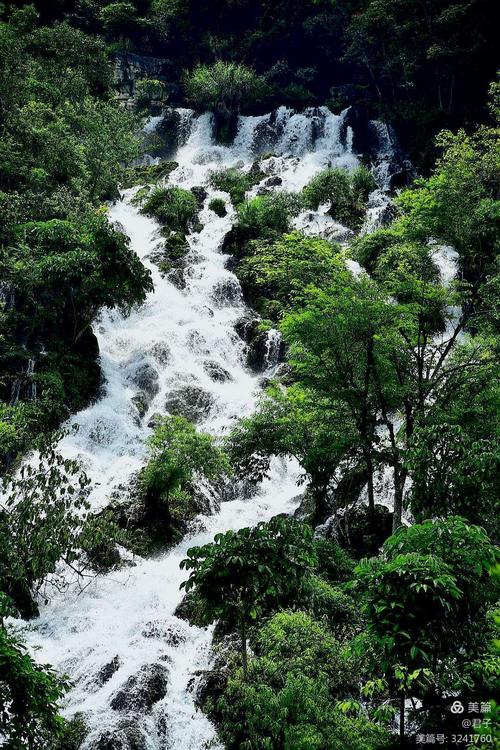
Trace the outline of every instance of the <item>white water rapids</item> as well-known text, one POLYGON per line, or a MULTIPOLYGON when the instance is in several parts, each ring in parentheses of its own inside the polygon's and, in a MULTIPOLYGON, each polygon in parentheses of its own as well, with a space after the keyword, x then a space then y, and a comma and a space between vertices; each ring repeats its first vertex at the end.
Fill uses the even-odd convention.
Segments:
MULTIPOLYGON (((251 412, 259 391, 259 377, 245 367, 244 344, 233 328, 245 311, 236 277, 225 268, 227 258, 219 250, 235 216, 227 195, 208 188, 208 173, 222 166, 238 165, 249 169, 258 151, 274 153, 260 165, 274 189, 300 190, 316 172, 330 165, 351 168, 359 162, 351 151, 349 133, 342 133, 342 115, 336 117, 325 108, 298 114, 282 108, 272 116, 241 118, 235 143, 230 148, 213 143, 211 116, 181 112, 183 127, 189 135, 174 157, 180 166, 168 177, 168 183, 186 188, 203 185, 209 192, 199 217, 204 229, 189 236, 190 254, 184 290, 173 285, 148 258, 160 241, 157 225, 131 204, 132 190, 110 209, 110 220, 120 223, 138 255, 152 271, 155 290, 127 318, 115 311, 104 311, 95 325, 105 383, 102 397, 72 420, 81 425, 77 434, 64 438, 60 451, 83 462, 93 485, 92 502, 95 508, 105 506, 111 493, 124 486, 143 463, 151 414, 164 413, 166 396, 188 384, 199 386, 210 396, 211 407, 199 427, 221 436, 237 417, 251 412), (146 414, 141 420, 132 399, 141 388, 151 394, 146 414), (220 219, 207 207, 212 197, 226 197, 229 215, 220 219), (210 379, 207 362, 223 367, 232 378, 221 383, 210 379)), ((214 728, 195 706, 191 682, 195 671, 209 667, 212 630, 192 627, 172 614, 183 596, 179 588, 185 574, 178 568, 189 547, 211 541, 216 532, 254 524, 282 512, 293 512, 298 466, 276 462, 270 477, 254 497, 224 502, 213 514, 196 519, 192 533, 175 549, 150 559, 135 558, 136 565, 99 577, 80 595, 74 590, 54 596, 25 631, 30 647, 37 649, 37 658, 69 676, 73 684, 64 708, 67 717, 82 712, 91 730, 82 750, 200 750, 219 747, 214 728), (140 668, 166 664, 169 673, 167 693, 148 714, 114 710, 110 705, 113 697, 140 668), (115 670, 107 680, 102 680, 102 668, 113 663, 115 670)), ((301 229, 333 234, 338 225, 322 211, 303 213, 297 222, 301 229)))

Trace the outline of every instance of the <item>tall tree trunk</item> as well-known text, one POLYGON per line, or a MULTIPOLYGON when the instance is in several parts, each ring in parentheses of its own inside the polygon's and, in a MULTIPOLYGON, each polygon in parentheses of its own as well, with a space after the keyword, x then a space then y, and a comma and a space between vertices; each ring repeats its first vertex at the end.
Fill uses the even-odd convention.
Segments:
POLYGON ((398 465, 394 465, 394 500, 393 521, 392 528, 393 534, 402 524, 403 501, 404 495, 404 489, 406 478, 406 474, 398 465))
POLYGON ((240 623, 241 650, 241 656, 243 672, 245 681, 247 679, 248 669, 247 641, 246 624, 245 618, 242 613, 240 623))
POLYGON ((311 476, 312 481, 311 484, 311 494, 314 500, 314 520, 317 525, 324 522, 328 516, 329 510, 327 500, 327 490, 328 482, 320 475, 311 476))
POLYGON ((374 485, 373 477, 374 471, 371 452, 369 448, 365 448, 363 453, 367 471, 367 488, 368 502, 369 516, 373 527, 375 521, 375 508, 374 485))
POLYGON ((399 721, 400 725, 399 728, 400 746, 403 748, 405 744, 405 697, 402 693, 400 700, 400 714, 399 721))

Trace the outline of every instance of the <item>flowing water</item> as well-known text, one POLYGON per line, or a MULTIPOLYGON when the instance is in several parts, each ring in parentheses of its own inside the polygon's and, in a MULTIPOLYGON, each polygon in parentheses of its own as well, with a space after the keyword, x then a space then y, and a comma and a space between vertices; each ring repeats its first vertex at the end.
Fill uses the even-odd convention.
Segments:
MULTIPOLYGON (((352 151, 352 134, 343 125, 343 115, 335 116, 324 107, 298 114, 283 107, 271 115, 241 118, 235 143, 230 147, 214 144, 212 116, 180 111, 179 146, 175 159, 179 165, 167 182, 186 188, 202 185, 209 191, 199 217, 204 229, 189 236, 190 249, 185 288, 180 289, 160 274, 150 257, 160 241, 157 224, 132 205, 133 189, 110 209, 110 219, 120 224, 136 252, 153 273, 154 292, 126 318, 116 311, 104 311, 94 326, 100 349, 104 382, 102 398, 74 418, 81 428, 60 443, 63 454, 81 459, 93 484, 91 500, 95 509, 105 506, 112 492, 120 492, 143 463, 152 414, 166 412, 166 399, 189 397, 189 392, 203 393, 204 410, 199 427, 221 436, 237 417, 251 412, 260 388, 260 378, 245 367, 245 346, 233 327, 246 311, 237 279, 227 268, 221 245, 232 224, 234 211, 220 219, 207 207, 212 197, 229 197, 208 187, 208 175, 213 169, 235 165, 248 169, 258 153, 273 153, 260 164, 265 176, 260 185, 275 190, 300 190, 316 172, 328 166, 354 167, 359 161, 352 151), (133 400, 140 390, 147 411, 142 417, 133 400), (225 372, 225 382, 211 379, 214 369, 225 372)), ((216 532, 250 525, 295 508, 299 466, 277 461, 253 498, 240 497, 214 506, 213 513, 196 519, 191 533, 174 550, 150 559, 135 558, 131 565, 94 580, 83 593, 56 594, 26 631, 30 646, 37 649, 38 659, 69 675, 73 685, 64 708, 67 717, 82 711, 91 729, 83 750, 167 750, 198 750, 219 746, 214 728, 193 702, 193 674, 209 666, 212 630, 193 627, 173 614, 182 596, 179 587, 185 574, 178 567, 189 547, 210 541, 216 532), (128 678, 159 668, 168 674, 168 691, 148 712, 110 706, 128 678)), ((296 222, 305 231, 334 235, 339 226, 322 210, 303 213, 296 222)), ((271 330, 267 344, 267 375, 278 362, 279 333, 271 330)))

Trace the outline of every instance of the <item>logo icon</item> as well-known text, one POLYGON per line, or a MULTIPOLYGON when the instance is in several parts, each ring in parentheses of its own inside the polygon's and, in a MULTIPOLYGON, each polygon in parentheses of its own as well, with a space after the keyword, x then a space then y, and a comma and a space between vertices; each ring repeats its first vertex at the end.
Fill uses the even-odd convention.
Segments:
POLYGON ((453 702, 450 709, 453 714, 461 714, 464 712, 464 708, 463 704, 459 701, 458 700, 453 702))

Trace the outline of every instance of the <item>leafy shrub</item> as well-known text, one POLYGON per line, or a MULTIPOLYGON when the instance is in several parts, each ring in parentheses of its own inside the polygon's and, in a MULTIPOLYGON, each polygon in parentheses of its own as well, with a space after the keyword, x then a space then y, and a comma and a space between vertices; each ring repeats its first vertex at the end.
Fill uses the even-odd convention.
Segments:
POLYGON ((218 217, 222 218, 227 215, 227 211, 224 199, 218 198, 213 198, 209 203, 209 209, 213 211, 218 217))
POLYGON ((255 649, 258 656, 262 656, 280 665, 284 672, 294 672, 312 678, 322 675, 332 697, 340 695, 356 686, 356 675, 352 659, 348 652, 325 625, 306 612, 289 612, 283 611, 276 614, 259 630, 255 640, 255 649))
POLYGON ((345 719, 334 707, 334 698, 356 687, 356 675, 350 658, 340 645, 325 628, 303 612, 279 612, 259 631, 255 646, 258 655, 251 660, 246 680, 240 670, 229 679, 225 692, 219 702, 220 722, 220 734, 229 750, 246 747, 279 750, 373 750, 387 746, 387 735, 382 729, 366 721, 345 719))
POLYGON ((348 207, 350 200, 350 190, 351 188, 349 175, 346 170, 338 168, 330 168, 318 174, 304 187, 303 192, 304 202, 307 207, 316 210, 321 204, 330 203, 330 207, 329 211, 334 215, 348 207))
POLYGON ((393 245, 400 241, 399 234, 392 229, 379 229, 374 232, 358 237, 354 240, 352 247, 353 257, 366 269, 369 274, 373 274, 377 263, 381 256, 393 245))
MULTIPOLYGON (((0 701, 2 708, 0 712, 0 734, 10 750, 44 750, 64 734, 65 722, 58 714, 59 704, 68 686, 57 678, 56 674, 46 666, 40 666, 31 657, 24 646, 6 627, 1 620, 7 613, 3 610, 0 614, 0 701)), ((0 608, 5 609, 5 596, 2 601, 0 608)))
POLYGON ((329 539, 315 539, 315 545, 316 553, 318 557, 317 573, 331 583, 338 583, 346 581, 350 579, 355 566, 355 562, 341 546, 336 541, 329 539))
POLYGON ((154 79, 145 79, 137 81, 136 87, 138 96, 136 105, 138 110, 147 110, 151 105, 154 100, 165 100, 167 90, 165 84, 161 81, 154 79))
POLYGON ((364 167, 360 167, 351 174, 341 168, 330 168, 316 175, 303 190, 303 197, 305 205, 309 208, 316 210, 322 204, 329 204, 328 211, 333 218, 351 228, 356 228, 361 222, 364 212, 364 203, 370 190, 374 188, 374 182, 370 173, 364 167))
POLYGON ((245 258, 238 269, 238 275, 242 281, 253 305, 267 318, 275 319, 279 317, 283 310, 299 302, 304 289, 310 285, 320 286, 327 285, 335 274, 346 273, 344 261, 339 256, 340 247, 335 247, 326 241, 315 237, 307 237, 298 232, 292 232, 271 244, 267 241, 256 241, 252 243, 253 254, 245 258))
POLYGON ((298 592, 303 578, 308 568, 315 563, 314 551, 310 547, 312 532, 310 528, 290 519, 276 517, 267 523, 262 522, 251 528, 245 528, 216 535, 213 543, 200 547, 194 547, 188 550, 188 556, 180 565, 191 572, 189 578, 183 585, 187 592, 194 590, 205 602, 205 620, 207 624, 221 618, 224 624, 239 628, 242 664, 245 672, 247 667, 247 627, 265 612, 275 608, 298 592))
POLYGON ((369 195, 376 187, 376 182, 370 170, 363 165, 361 165, 352 172, 350 178, 353 195, 361 202, 366 201, 369 195))
POLYGON ((151 165, 144 165, 132 167, 125 169, 121 181, 121 188, 129 188, 138 185, 148 185, 153 184, 168 176, 178 166, 177 162, 171 161, 161 161, 160 163, 151 165))
POLYGON ((391 561, 399 554, 420 554, 433 555, 443 561, 456 579, 462 598, 461 609, 465 618, 466 613, 477 612, 478 608, 492 603, 497 593, 497 583, 491 573, 500 558, 500 552, 486 533, 481 527, 470 524, 462 517, 452 516, 446 519, 427 520, 409 527, 402 527, 385 542, 382 551, 384 556, 391 561))
MULTIPOLYGON (((83 552, 109 552, 117 541, 124 542, 126 538, 107 517, 89 516, 88 479, 77 461, 65 459, 55 450, 60 437, 59 433, 41 441, 38 463, 23 466, 16 477, 4 480, 0 487, 6 498, 0 510, 0 590, 7 594, 21 614, 28 618, 38 613, 36 598, 49 577, 54 574, 60 561, 70 566, 77 575, 82 575, 87 566, 83 552), (11 544, 14 537, 17 544, 11 544)), ((60 588, 67 584, 59 577, 56 582, 60 588)))
POLYGON ((305 578, 300 600, 301 606, 313 615, 315 619, 326 622, 331 632, 338 638, 344 638, 348 635, 352 635, 360 629, 361 621, 359 607, 353 599, 339 588, 333 586, 323 579, 315 575, 311 575, 305 578))
POLYGON ((142 211, 147 214, 152 216, 162 223, 167 225, 172 230, 187 233, 191 222, 195 219, 197 211, 197 201, 195 196, 190 192, 177 187, 171 187, 167 188, 157 188, 147 197, 143 205, 142 211))
POLYGON ((258 196, 242 204, 238 207, 236 228, 239 240, 244 243, 250 240, 263 239, 276 239, 290 229, 290 218, 299 211, 300 206, 299 199, 294 195, 283 193, 278 194, 258 196))
POLYGON ((196 109, 210 109, 223 113, 236 112, 247 105, 252 104, 259 100, 264 93, 265 87, 264 81, 253 69, 239 63, 218 61, 212 65, 199 65, 185 75, 184 80, 187 100, 191 102, 196 109))
POLYGON ((237 206, 244 201, 246 191, 251 189, 254 183, 249 173, 235 168, 228 168, 212 172, 210 176, 210 184, 214 189, 223 191, 229 193, 233 205, 237 206))
POLYGON ((209 481, 216 480, 229 471, 227 459, 223 452, 217 445, 214 437, 197 431, 195 427, 189 420, 180 416, 169 416, 163 418, 156 427, 153 435, 148 441, 150 457, 140 476, 140 483, 151 513, 169 516, 172 511, 171 502, 182 503, 187 500, 186 496, 191 482, 196 478, 203 478, 209 481))

